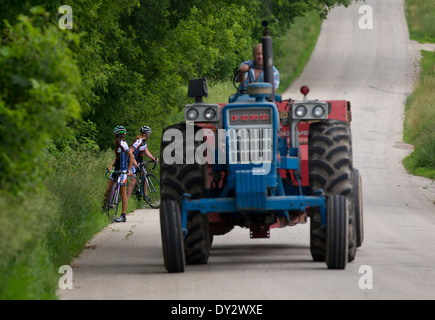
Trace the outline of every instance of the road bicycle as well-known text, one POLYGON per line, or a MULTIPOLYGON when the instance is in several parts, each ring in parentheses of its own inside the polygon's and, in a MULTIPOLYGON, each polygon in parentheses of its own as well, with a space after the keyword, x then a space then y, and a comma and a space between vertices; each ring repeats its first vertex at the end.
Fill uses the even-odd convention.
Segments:
POLYGON ((148 161, 139 163, 139 168, 137 174, 136 184, 133 191, 140 202, 142 198, 151 208, 158 209, 160 206, 160 184, 159 180, 155 175, 148 173, 147 168, 147 164, 154 163, 153 169, 155 169, 157 163, 152 160, 148 161))
POLYGON ((119 203, 121 202, 120 192, 121 184, 121 180, 122 174, 127 174, 127 171, 123 170, 110 170, 106 169, 106 175, 107 179, 109 179, 109 175, 111 172, 113 179, 114 177, 114 184, 112 188, 110 193, 110 197, 107 203, 104 208, 104 211, 107 215, 110 221, 112 222, 116 219, 118 210, 119 203))

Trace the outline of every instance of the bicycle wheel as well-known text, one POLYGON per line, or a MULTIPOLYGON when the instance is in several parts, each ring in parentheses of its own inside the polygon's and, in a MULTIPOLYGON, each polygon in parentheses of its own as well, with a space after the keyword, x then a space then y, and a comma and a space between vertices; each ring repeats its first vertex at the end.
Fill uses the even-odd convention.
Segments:
MULTIPOLYGON (((144 193, 144 199, 151 208, 158 209, 160 206, 160 183, 157 177, 152 174, 148 174, 144 176, 146 177, 146 178, 142 180, 142 184, 147 183, 147 194, 144 193)), ((145 190, 145 184, 141 187, 145 190)))
POLYGON ((112 188, 111 193, 110 199, 107 205, 107 212, 108 218, 110 222, 113 222, 117 215, 118 208, 119 202, 119 184, 114 184, 112 188))
POLYGON ((136 180, 136 182, 132 192, 132 195, 133 193, 139 202, 142 198, 141 189, 141 180, 139 176, 136 180))
POLYGON ((110 221, 111 213, 112 215, 111 211, 113 204, 112 204, 114 196, 115 190, 116 185, 114 184, 111 189, 110 194, 109 200, 108 200, 105 208, 105 212, 109 219, 110 221))

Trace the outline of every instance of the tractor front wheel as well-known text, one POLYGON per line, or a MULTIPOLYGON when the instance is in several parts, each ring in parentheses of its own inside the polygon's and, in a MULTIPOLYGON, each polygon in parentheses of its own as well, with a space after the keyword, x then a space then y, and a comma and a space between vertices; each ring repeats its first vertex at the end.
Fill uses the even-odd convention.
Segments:
POLYGON ((173 200, 166 200, 161 203, 160 212, 160 219, 162 243, 165 269, 170 273, 177 273, 184 272, 185 265, 185 261, 183 239, 180 210, 177 202, 173 200))
MULTIPOLYGON (((182 203, 183 195, 186 193, 190 194, 192 199, 198 199, 202 197, 205 186, 205 165, 200 165, 187 156, 189 153, 196 155, 197 150, 203 141, 188 141, 188 128, 196 139, 198 131, 203 130, 199 127, 187 128, 188 124, 180 123, 167 128, 162 135, 161 152, 161 170, 160 175, 161 189, 161 200, 175 200, 179 207, 179 212, 182 203), (168 161, 171 155, 179 156, 179 161, 168 161), (172 141, 164 141, 165 136, 174 137, 172 141)), ((206 264, 208 260, 210 248, 210 242, 209 219, 207 215, 197 211, 188 212, 187 223, 187 234, 184 239, 184 252, 186 264, 206 264)))
POLYGON ((363 207, 362 184, 362 179, 358 169, 354 168, 353 171, 353 197, 354 197, 353 201, 355 216, 355 224, 357 243, 357 247, 361 247, 364 238, 363 217, 363 207))
POLYGON ((348 251, 349 247, 348 243, 349 239, 349 216, 346 198, 340 195, 333 195, 327 199, 327 215, 326 246, 326 263, 329 269, 345 269, 348 259, 348 251))

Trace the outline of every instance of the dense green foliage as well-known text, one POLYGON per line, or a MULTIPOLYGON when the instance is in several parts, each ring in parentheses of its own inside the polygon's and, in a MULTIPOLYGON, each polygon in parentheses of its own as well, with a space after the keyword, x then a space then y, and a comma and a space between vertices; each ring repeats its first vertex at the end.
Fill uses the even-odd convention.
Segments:
MULTIPOLYGON (((65 126, 67 119, 79 117, 80 107, 75 94, 80 82, 80 77, 78 69, 72 58, 72 53, 68 47, 67 38, 59 34, 57 28, 51 25, 45 26, 41 29, 33 26, 31 19, 21 15, 18 25, 12 26, 7 24, 6 43, 1 47, 0 56, 0 114, 1 118, 0 134, 2 141, 0 148, 1 161, 0 172, 1 185, 8 184, 15 192, 24 187, 25 182, 39 183, 46 173, 40 163, 45 159, 45 151, 50 139, 65 126), (29 177, 26 179, 14 179, 21 175, 29 177)), ((71 34, 70 39, 75 40, 71 34)))
MULTIPOLYGON (((107 224, 99 209, 105 184, 104 169, 113 159, 112 128, 120 123, 128 128, 127 141, 131 141, 144 123, 154 129, 149 144, 150 152, 158 155, 161 129, 176 120, 182 107, 187 101, 186 86, 191 77, 206 76, 212 85, 230 79, 240 61, 251 58, 252 46, 261 39, 261 20, 268 19, 273 37, 276 60, 286 55, 285 35, 296 17, 313 10, 323 17, 333 5, 348 5, 352 0, 268 0, 214 0, 210 1, 188 0, 77 0, 72 2, 73 29, 60 29, 58 23, 65 12, 59 12, 60 0, 45 1, 29 0, 24 1, 0 0, 0 220, 0 257, 0 299, 50 299, 55 297, 59 266, 70 262, 82 249, 87 240, 107 224)), ((129 204, 129 210, 133 210, 137 204, 133 199, 129 204)))

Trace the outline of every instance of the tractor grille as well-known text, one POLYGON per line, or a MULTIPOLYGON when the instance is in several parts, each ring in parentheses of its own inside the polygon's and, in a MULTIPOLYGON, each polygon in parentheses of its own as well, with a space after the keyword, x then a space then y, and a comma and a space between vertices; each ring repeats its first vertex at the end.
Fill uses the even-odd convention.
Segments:
POLYGON ((272 161, 273 149, 273 132, 271 128, 241 128, 239 129, 229 129, 227 134, 229 146, 228 150, 229 154, 229 164, 257 164, 272 161))

